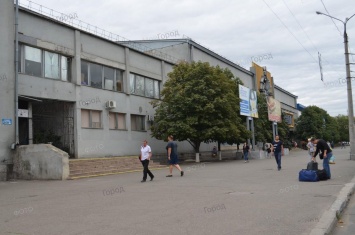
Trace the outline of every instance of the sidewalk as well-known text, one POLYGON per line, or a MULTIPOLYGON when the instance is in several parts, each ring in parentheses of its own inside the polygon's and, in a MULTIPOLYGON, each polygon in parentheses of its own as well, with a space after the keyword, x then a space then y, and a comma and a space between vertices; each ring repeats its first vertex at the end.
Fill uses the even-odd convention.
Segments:
POLYGON ((332 234, 335 235, 354 235, 355 233, 355 198, 354 194, 353 194, 350 201, 341 218, 341 219, 343 223, 338 223, 335 228, 332 234))
POLYGON ((206 163, 196 163, 182 166, 185 171, 185 176, 181 178, 175 168, 172 178, 166 178, 167 169, 153 171, 155 177, 153 182, 140 183, 142 172, 68 181, 28 181, 0 182, 0 234, 41 235, 80 235, 114 234, 131 235, 217 235, 287 235, 303 235, 310 234, 320 221, 322 216, 331 208, 344 186, 352 180, 355 174, 355 161, 348 160, 348 149, 335 149, 336 164, 331 166, 332 180, 312 183, 298 181, 298 172, 306 167, 308 159, 306 150, 291 151, 289 156, 282 157, 282 171, 277 171, 275 159, 250 160, 249 164, 239 160, 206 163))

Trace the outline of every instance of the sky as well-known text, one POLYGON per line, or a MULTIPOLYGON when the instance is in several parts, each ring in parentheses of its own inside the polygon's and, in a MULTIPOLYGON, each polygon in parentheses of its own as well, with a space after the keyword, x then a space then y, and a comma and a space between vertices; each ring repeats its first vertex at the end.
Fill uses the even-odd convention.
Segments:
MULTIPOLYGON (((65 14, 70 14, 79 20, 101 28, 131 40, 137 40, 159 38, 177 38, 188 37, 205 47, 248 69, 251 65, 250 61, 252 57, 260 66, 266 66, 268 71, 272 74, 277 85, 298 96, 298 102, 306 106, 315 105, 324 109, 332 116, 347 115, 348 107, 343 33, 344 27, 343 23, 323 15, 317 15, 316 11, 322 12, 344 21, 355 13, 355 0, 233 0, 181 0, 177 1, 169 0, 84 0, 33 0, 32 6, 39 4, 43 6, 65 14), (321 54, 323 77, 322 83, 318 57, 318 52, 321 54), (268 54, 262 60, 256 58, 268 54)), ((350 51, 355 54, 355 16, 347 22, 347 29, 350 51)), ((350 55, 350 62, 355 63, 355 55, 350 55)), ((355 64, 350 67, 355 77, 355 64)), ((23 4, 27 4, 28 0, 19 0, 23 4)), ((355 84, 354 78, 351 84, 355 84)))

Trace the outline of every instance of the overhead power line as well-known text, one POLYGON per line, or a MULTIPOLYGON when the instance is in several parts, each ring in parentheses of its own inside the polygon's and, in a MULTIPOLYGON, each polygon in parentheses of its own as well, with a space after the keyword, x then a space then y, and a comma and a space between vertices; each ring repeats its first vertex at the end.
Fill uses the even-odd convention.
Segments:
POLYGON ((302 47, 312 58, 317 64, 318 62, 318 60, 314 58, 314 57, 304 46, 297 38, 287 26, 281 19, 272 9, 267 3, 265 0, 262 1, 267 5, 267 6, 273 13, 283 25, 295 39, 302 47))
MULTIPOLYGON (((289 7, 285 0, 283 0, 284 3, 287 8, 299 26, 306 36, 313 46, 313 47, 318 53, 319 55, 320 51, 310 38, 306 31, 305 31, 303 27, 296 17, 292 11, 289 7)), ((334 68, 334 66, 329 62, 325 59, 323 57, 323 61, 327 62, 326 63, 334 68)), ((340 72, 337 72, 340 77, 341 77, 343 76, 338 73, 340 72)), ((323 81, 323 77, 322 75, 322 79, 323 81)))

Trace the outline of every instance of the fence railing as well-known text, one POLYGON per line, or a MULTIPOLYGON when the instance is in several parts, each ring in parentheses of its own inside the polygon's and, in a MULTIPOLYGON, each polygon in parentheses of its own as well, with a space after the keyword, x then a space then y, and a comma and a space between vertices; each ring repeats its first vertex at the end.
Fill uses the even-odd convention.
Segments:
MULTIPOLYGON (((30 0, 18 0, 19 6, 51 18, 73 27, 100 37, 123 45, 153 56, 173 63, 178 63, 179 59, 155 49, 153 49, 147 46, 130 40, 117 34, 113 33, 101 28, 78 19, 78 14, 74 13, 65 14, 57 11, 36 3, 30 0)), ((17 0, 14 0, 15 5, 17 0)))

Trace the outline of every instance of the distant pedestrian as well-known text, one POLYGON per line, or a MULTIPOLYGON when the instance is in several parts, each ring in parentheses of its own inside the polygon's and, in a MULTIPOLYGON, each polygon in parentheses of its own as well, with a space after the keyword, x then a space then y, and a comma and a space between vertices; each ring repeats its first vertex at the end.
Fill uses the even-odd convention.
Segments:
POLYGON ((345 148, 345 142, 343 140, 341 143, 341 149, 345 148))
POLYGON ((147 177, 148 173, 151 179, 150 181, 152 181, 154 177, 154 176, 148 168, 149 162, 152 155, 151 148, 149 145, 146 144, 148 143, 145 139, 143 142, 143 146, 142 144, 141 149, 140 159, 143 166, 143 180, 140 182, 146 182, 147 177))
POLYGON ((249 145, 245 142, 243 146, 243 154, 245 162, 245 163, 249 162, 248 160, 248 156, 250 152, 250 148, 249 145))
POLYGON ((215 145, 212 150, 212 157, 216 157, 218 152, 217 148, 215 145))
POLYGON ((311 138, 309 138, 308 141, 307 146, 309 157, 309 161, 312 161, 313 154, 315 150, 315 146, 314 145, 311 141, 311 138))
POLYGON ((284 153, 283 142, 279 140, 279 136, 277 135, 276 134, 275 139, 272 143, 271 147, 272 151, 274 154, 277 165, 278 170, 280 171, 281 169, 281 157, 284 153))
POLYGON ((185 175, 184 174, 184 170, 183 172, 180 166, 179 167, 178 161, 177 144, 173 141, 173 137, 174 136, 170 135, 168 137, 168 144, 166 148, 167 150, 168 159, 169 163, 169 172, 170 174, 165 177, 172 177, 172 173, 173 167, 174 165, 180 172, 181 176, 185 175))
POLYGON ((323 159, 323 170, 324 168, 327 173, 328 177, 329 180, 331 178, 331 174, 329 164, 329 160, 332 156, 332 151, 328 145, 324 140, 312 138, 311 141, 314 145, 315 143, 317 147, 315 152, 313 155, 312 160, 315 161, 317 154, 320 153, 320 159, 323 159))

